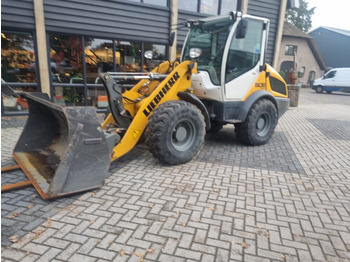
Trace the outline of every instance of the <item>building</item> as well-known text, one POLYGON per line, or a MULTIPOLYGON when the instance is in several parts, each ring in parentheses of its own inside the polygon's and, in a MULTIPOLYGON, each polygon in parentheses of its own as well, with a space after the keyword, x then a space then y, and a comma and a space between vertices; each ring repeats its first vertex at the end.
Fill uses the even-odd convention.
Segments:
POLYGON ((281 46, 279 56, 279 63, 277 68, 288 84, 290 82, 287 76, 290 71, 293 70, 294 62, 296 62, 296 69, 298 72, 298 82, 299 82, 305 85, 310 84, 314 79, 322 76, 326 70, 326 65, 321 54, 318 49, 313 38, 296 27, 288 22, 284 22, 283 32, 281 46))
MULTIPOLYGON (((148 65, 142 56, 146 50, 153 50, 158 60, 173 59, 179 54, 187 32, 183 25, 186 20, 227 13, 237 9, 237 1, 242 7, 243 12, 250 14, 269 18, 271 23, 266 61, 272 65, 276 63, 282 31, 285 10, 288 4, 296 0, 171 0, 111 0, 107 1, 87 0, 1 0, 1 21, 2 43, 1 47, 2 71, 2 79, 6 81, 6 85, 18 90, 43 92, 48 94, 54 102, 63 105, 70 103, 78 105, 91 105, 101 109, 105 109, 105 103, 99 107, 98 98, 105 93, 103 86, 98 81, 99 72, 114 71, 139 72, 144 69, 148 69, 148 65), (170 45, 171 39, 170 35, 174 36, 175 44, 170 45)), ((2 114, 19 113, 13 109, 5 107, 2 102, 2 114)))
POLYGON ((350 67, 350 54, 349 50, 350 42, 350 31, 322 26, 309 32, 309 35, 313 37, 323 57, 328 68, 350 67))

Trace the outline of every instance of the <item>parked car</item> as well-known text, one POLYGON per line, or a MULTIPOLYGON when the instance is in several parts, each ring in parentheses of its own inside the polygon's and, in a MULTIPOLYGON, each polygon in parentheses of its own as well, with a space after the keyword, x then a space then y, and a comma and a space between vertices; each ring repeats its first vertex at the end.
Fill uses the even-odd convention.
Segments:
POLYGON ((321 78, 314 80, 312 88, 318 93, 323 93, 323 91, 330 93, 334 91, 339 91, 350 92, 350 68, 334 68, 329 71, 321 78))
MULTIPOLYGON (((28 103, 27 101, 21 93, 17 91, 15 91, 10 87, 6 85, 2 85, 1 90, 3 102, 4 107, 7 109, 14 109, 20 111, 28 108, 28 103)), ((2 84, 5 83, 7 83, 3 80, 2 79, 2 84)))

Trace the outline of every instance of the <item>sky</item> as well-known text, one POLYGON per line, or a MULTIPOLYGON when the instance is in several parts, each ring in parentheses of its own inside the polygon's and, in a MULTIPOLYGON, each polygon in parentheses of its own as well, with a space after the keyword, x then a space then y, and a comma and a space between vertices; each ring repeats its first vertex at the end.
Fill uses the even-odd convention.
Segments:
POLYGON ((350 8, 350 0, 305 0, 308 4, 308 9, 313 7, 317 7, 316 8, 312 17, 312 28, 311 30, 321 26, 331 27, 341 29, 350 30, 350 16, 349 12, 350 8))

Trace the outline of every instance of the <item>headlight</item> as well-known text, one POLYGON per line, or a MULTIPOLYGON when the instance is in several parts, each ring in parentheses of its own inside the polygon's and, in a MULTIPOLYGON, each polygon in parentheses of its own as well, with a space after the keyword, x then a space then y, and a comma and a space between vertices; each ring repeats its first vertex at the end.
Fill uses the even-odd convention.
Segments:
POLYGON ((150 59, 150 61, 153 57, 153 51, 151 50, 147 51, 145 51, 144 56, 146 59, 150 59))

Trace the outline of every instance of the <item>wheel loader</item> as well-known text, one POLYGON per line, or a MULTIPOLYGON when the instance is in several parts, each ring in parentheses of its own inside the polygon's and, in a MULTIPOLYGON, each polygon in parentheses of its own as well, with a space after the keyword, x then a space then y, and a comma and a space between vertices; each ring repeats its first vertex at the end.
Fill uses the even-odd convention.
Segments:
POLYGON ((153 156, 166 164, 175 165, 188 162, 198 154, 203 145, 206 132, 215 132, 227 124, 234 124, 237 139, 246 145, 261 145, 267 142, 273 133, 279 118, 285 113, 289 106, 287 87, 282 77, 270 66, 264 62, 266 51, 269 23, 267 19, 243 14, 239 12, 232 12, 228 15, 188 21, 189 32, 183 47, 181 61, 165 61, 149 73, 117 73, 109 72, 101 74, 100 78, 107 91, 110 112, 101 125, 94 107, 62 107, 52 103, 45 94, 27 94, 30 112, 27 124, 15 148, 13 155, 41 196, 45 199, 61 196, 100 187, 108 173, 109 164, 132 150, 140 139, 144 140, 153 156), (117 82, 122 79, 135 79, 140 81, 129 90, 124 90, 117 82))

